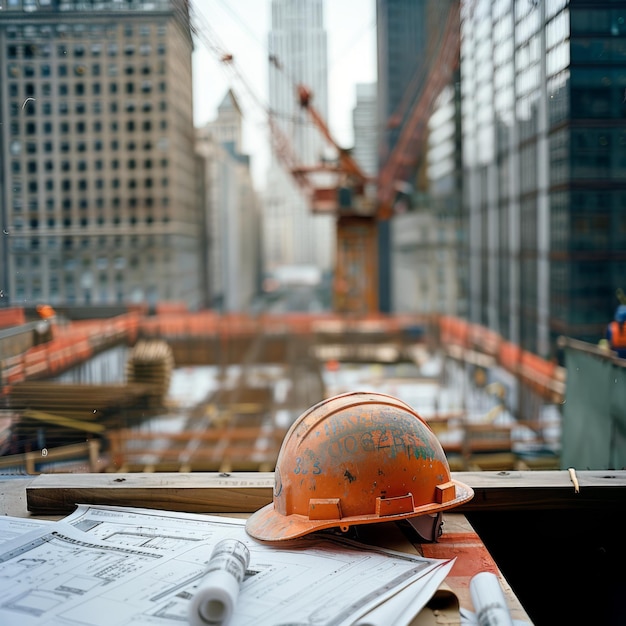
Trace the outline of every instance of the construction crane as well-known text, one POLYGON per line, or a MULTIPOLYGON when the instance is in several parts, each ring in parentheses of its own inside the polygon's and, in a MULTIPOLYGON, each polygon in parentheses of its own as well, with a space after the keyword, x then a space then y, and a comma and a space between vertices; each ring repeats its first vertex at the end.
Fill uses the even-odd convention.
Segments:
MULTIPOLYGON (((301 108, 307 111, 309 118, 327 141, 338 153, 335 171, 340 182, 332 188, 310 185, 311 210, 315 212, 330 212, 337 216, 337 246, 334 291, 334 306, 337 311, 349 313, 378 312, 378 222, 393 217, 398 191, 406 188, 426 142, 428 120, 439 95, 451 79, 458 62, 460 41, 459 2, 452 0, 448 6, 438 3, 434 18, 445 16, 444 36, 432 38, 430 48, 409 86, 401 107, 408 108, 407 101, 413 99, 413 104, 401 125, 402 110, 389 122, 401 128, 397 141, 375 180, 368 178, 347 150, 338 145, 323 118, 312 104, 312 94, 305 85, 297 85, 297 96, 301 108), (372 186, 377 190, 372 194, 372 186)), ((293 175, 304 176, 318 170, 314 167, 293 169, 293 175)))
MULTIPOLYGON (((436 43, 419 69, 425 78, 411 110, 401 127, 399 137, 377 178, 372 179, 366 175, 347 149, 341 147, 332 135, 323 117, 313 105, 313 95, 308 87, 302 84, 297 85, 295 95, 300 106, 337 154, 336 161, 324 161, 314 165, 302 165, 290 142, 276 121, 274 112, 262 103, 237 66, 233 55, 220 44, 216 34, 198 13, 192 16, 202 24, 192 27, 192 32, 204 42, 230 74, 235 92, 248 95, 266 115, 273 152, 281 165, 291 176, 307 200, 312 213, 336 215, 336 251, 333 305, 337 312, 360 314, 378 312, 378 222, 392 218, 398 189, 406 185, 425 143, 427 123, 437 98, 447 84, 458 61, 460 40, 459 17, 459 1, 451 0, 443 35, 434 39, 436 43), (331 185, 319 183, 321 173, 335 181, 331 185)), ((269 61, 281 70, 279 59, 270 55, 269 61)))
POLYGON ((299 105, 307 111, 309 117, 329 144, 336 150, 337 158, 334 164, 323 163, 313 167, 301 168, 293 173, 300 175, 307 175, 320 170, 334 173, 337 182, 330 187, 311 186, 310 205, 312 211, 330 213, 336 217, 336 252, 333 291, 333 308, 339 313, 366 314, 378 311, 377 231, 376 216, 375 179, 367 176, 347 149, 341 147, 331 133, 324 119, 313 105, 311 92, 309 88, 301 84, 296 87, 299 105))
MULTIPOLYGON (((337 152, 337 162, 324 162, 314 165, 303 165, 295 152, 289 139, 282 130, 274 112, 262 102, 237 65, 235 57, 221 42, 217 34, 199 12, 194 11, 191 4, 191 31, 218 60, 229 76, 232 88, 240 100, 249 98, 256 108, 265 113, 273 153, 283 168, 294 180, 314 213, 337 215, 337 245, 333 302, 335 310, 343 312, 368 313, 378 311, 377 288, 377 246, 375 181, 367 177, 347 150, 341 148, 330 132, 323 118, 313 105, 311 91, 304 85, 297 85, 295 96, 326 140, 337 152), (320 173, 334 182, 330 185, 320 185, 320 173)), ((281 70, 279 59, 271 55, 268 60, 281 70)))
MULTIPOLYGON (((398 138, 391 152, 379 172, 377 184, 378 219, 389 219, 394 213, 393 206, 399 190, 406 186, 416 163, 423 152, 427 134, 427 124, 437 99, 446 85, 450 84, 454 71, 458 65, 460 46, 460 2, 453 0, 448 8, 443 35, 439 38, 435 38, 433 48, 429 51, 427 62, 421 66, 416 74, 422 84, 417 86, 418 94, 414 99, 414 104, 403 125, 398 138), (420 71, 427 67, 427 72, 420 71)), ((399 125, 400 114, 396 113, 390 120, 390 125, 399 125)))

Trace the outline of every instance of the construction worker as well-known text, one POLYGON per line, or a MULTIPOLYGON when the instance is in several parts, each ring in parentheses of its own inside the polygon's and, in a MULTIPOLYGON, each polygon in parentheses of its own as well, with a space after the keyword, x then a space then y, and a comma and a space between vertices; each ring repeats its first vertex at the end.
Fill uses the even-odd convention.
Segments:
POLYGON ((607 326, 606 336, 610 349, 616 352, 619 358, 626 358, 626 304, 620 304, 617 308, 615 313, 614 320, 607 326))

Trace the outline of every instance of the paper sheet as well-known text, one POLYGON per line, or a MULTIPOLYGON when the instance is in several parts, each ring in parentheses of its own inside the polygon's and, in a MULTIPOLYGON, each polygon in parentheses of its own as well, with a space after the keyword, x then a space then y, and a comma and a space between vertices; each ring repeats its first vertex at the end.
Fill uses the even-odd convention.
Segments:
POLYGON ((332 536, 319 535, 277 546, 258 543, 246 534, 243 520, 210 516, 126 508, 81 506, 63 522, 45 526, 0 545, 0 623, 8 626, 53 625, 70 623, 74 626, 112 626, 116 624, 155 624, 179 626, 187 621, 189 604, 204 577, 213 547, 223 539, 236 539, 246 545, 250 552, 250 565, 239 594, 231 621, 232 626, 272 626, 297 623, 336 626, 349 626, 411 584, 412 590, 405 606, 418 611, 413 595, 428 584, 446 576, 441 565, 448 562, 367 546, 332 536))
POLYGON ((5 542, 20 536, 29 531, 41 528, 54 522, 44 520, 39 520, 6 516, 0 516, 0 546, 5 542))

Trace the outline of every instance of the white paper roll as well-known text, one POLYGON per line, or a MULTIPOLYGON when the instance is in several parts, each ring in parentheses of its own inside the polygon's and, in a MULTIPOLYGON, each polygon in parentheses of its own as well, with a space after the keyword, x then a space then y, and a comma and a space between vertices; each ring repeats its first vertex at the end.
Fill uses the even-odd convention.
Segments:
POLYGON ((242 581, 249 563, 250 554, 248 549, 242 542, 232 539, 222 541, 216 545, 208 564, 207 573, 200 583, 190 603, 189 610, 189 619, 191 626, 226 626, 232 617, 242 581))
POLYGON ((513 626, 513 622, 509 611, 505 597, 496 575, 490 572, 481 572, 472 577, 470 583, 470 592, 476 615, 479 626, 513 626))

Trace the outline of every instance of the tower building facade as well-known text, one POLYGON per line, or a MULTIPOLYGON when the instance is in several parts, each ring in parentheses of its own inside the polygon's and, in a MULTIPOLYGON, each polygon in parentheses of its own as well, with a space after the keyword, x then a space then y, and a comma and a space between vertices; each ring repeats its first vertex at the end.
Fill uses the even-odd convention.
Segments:
MULTIPOLYGON (((277 123, 302 165, 313 165, 320 162, 327 148, 319 131, 308 118, 307 112, 299 107, 295 85, 304 84, 312 91, 314 107, 327 119, 328 106, 327 85, 327 40, 323 19, 323 0, 273 0, 269 46, 270 56, 274 61, 269 68, 269 102, 277 123)), ((264 223, 265 267, 269 270, 286 265, 312 265, 324 270, 332 269, 334 256, 335 234, 334 217, 312 214, 309 206, 288 172, 273 158, 269 172, 264 208, 264 223)))
POLYGON ((523 348, 544 356, 553 356, 559 334, 597 343, 617 306, 616 289, 623 286, 626 267, 626 182, 624 175, 626 56, 626 12, 624 2, 584 2, 579 0, 540 2, 476 0, 462 3, 461 57, 464 211, 468 225, 469 317, 473 322, 488 326, 523 348))
POLYGON ((193 129, 191 60, 192 46, 186 0, 103 0, 93 3, 64 0, 0 0, 0 163, 0 218, 4 229, 0 244, 0 284, 6 303, 21 305, 43 301, 55 304, 104 304, 182 300, 193 306, 202 300, 200 272, 201 218, 193 129))

